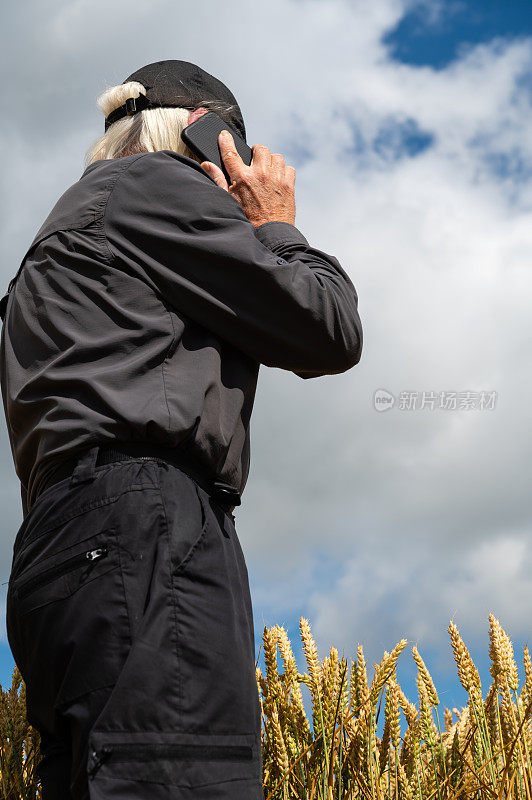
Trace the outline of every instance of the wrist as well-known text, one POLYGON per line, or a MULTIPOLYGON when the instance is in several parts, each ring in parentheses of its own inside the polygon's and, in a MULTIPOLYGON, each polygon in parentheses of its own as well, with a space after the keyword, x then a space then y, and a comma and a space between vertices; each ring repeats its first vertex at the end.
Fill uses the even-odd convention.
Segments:
POLYGON ((284 222, 291 225, 295 225, 295 217, 291 215, 284 215, 281 214, 277 215, 273 215, 268 217, 254 218, 249 221, 257 228, 262 225, 271 222, 284 222))
POLYGON ((309 242, 297 227, 291 223, 284 221, 270 221, 254 228, 254 235, 267 247, 271 250, 282 256, 287 246, 296 244, 305 247, 309 247, 309 242))

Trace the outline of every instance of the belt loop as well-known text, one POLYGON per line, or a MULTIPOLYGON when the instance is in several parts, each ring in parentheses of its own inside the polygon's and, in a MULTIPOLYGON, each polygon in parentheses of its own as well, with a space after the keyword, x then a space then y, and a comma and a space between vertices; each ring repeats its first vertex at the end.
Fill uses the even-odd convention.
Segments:
POLYGON ((69 487, 92 480, 94 475, 94 471, 99 449, 99 445, 95 445, 82 453, 70 479, 69 487))

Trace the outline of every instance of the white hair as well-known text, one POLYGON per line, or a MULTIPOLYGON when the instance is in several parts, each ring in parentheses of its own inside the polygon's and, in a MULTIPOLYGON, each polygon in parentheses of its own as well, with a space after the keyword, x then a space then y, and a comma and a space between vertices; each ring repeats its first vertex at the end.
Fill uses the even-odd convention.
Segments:
MULTIPOLYGON (((110 125, 105 133, 95 141, 87 151, 84 159, 85 167, 96 160, 117 158, 143 152, 150 152, 168 149, 189 157, 201 163, 204 159, 199 158, 182 140, 181 132, 188 124, 190 109, 175 107, 158 107, 140 111, 131 116, 125 116, 110 125)), ((97 99, 97 105, 106 117, 114 110, 125 103, 128 98, 135 98, 141 94, 146 94, 146 89, 141 83, 134 81, 107 88, 97 99)), ((197 107, 204 107, 223 115, 233 108, 226 104, 206 100, 197 103, 197 107)))

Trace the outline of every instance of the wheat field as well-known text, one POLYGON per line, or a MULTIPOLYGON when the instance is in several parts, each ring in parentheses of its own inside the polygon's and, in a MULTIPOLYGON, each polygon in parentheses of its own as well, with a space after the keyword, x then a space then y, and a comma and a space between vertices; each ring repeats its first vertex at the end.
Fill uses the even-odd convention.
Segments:
POLYGON ((519 676, 511 642, 494 614, 489 614, 489 648, 491 684, 484 698, 477 668, 455 624, 451 621, 448 631, 460 682, 468 694, 468 704, 455 714, 445 707, 442 726, 438 709, 440 703, 435 684, 416 646, 410 649, 417 668, 417 706, 406 697, 397 679, 396 664, 408 641, 404 638, 389 652, 385 651, 369 683, 362 644, 357 645, 356 659, 347 664, 334 647, 320 664, 308 620, 301 616, 300 631, 307 671, 299 672, 286 631, 281 625, 263 629, 265 676, 257 666, 256 671, 263 717, 263 766, 265 799, 367 800, 481 798, 531 798, 532 702, 532 666, 527 646, 523 654, 524 682, 519 690, 519 676), (301 683, 309 688, 312 700, 312 720, 307 719, 301 693, 301 683), (376 721, 384 698, 384 725, 381 739, 376 734, 376 721), (284 669, 279 673, 278 652, 284 669))
MULTIPOLYGON (((299 671, 287 632, 282 626, 265 627, 262 640, 265 674, 256 666, 257 687, 262 711, 262 741, 264 800, 453 800, 501 798, 532 800, 531 763, 532 739, 532 665, 527 645, 523 650, 523 681, 521 686, 512 644, 496 616, 489 614, 489 652, 491 683, 484 698, 479 673, 455 623, 449 623, 448 631, 459 679, 469 698, 463 709, 443 709, 443 725, 440 719, 438 693, 432 677, 416 645, 410 648, 417 670, 417 705, 407 698, 397 679, 396 665, 408 642, 403 639, 375 665, 370 683, 362 644, 358 644, 356 658, 348 663, 333 646, 321 663, 308 619, 300 617, 300 633, 307 671, 299 671), (307 685, 311 699, 311 719, 307 718, 300 686, 307 685), (384 720, 381 738, 375 731, 383 708, 384 720)), ((0 788, 2 800, 40 800, 41 796, 34 770, 39 760, 39 734, 25 720, 25 685, 15 665, 11 689, 0 689, 0 788)))

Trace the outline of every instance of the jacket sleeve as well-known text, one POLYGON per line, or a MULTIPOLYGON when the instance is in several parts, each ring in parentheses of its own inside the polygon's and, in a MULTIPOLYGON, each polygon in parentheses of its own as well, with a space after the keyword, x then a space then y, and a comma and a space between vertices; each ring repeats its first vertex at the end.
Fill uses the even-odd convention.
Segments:
POLYGON ((255 229, 236 199, 219 187, 197 162, 167 149, 142 155, 122 172, 110 194, 104 216, 105 236, 112 255, 143 276, 168 304, 264 365, 289 370, 303 378, 344 372, 359 362, 362 345, 362 329, 357 309, 358 299, 354 286, 336 258, 312 247, 296 227, 286 222, 268 222, 255 229))

